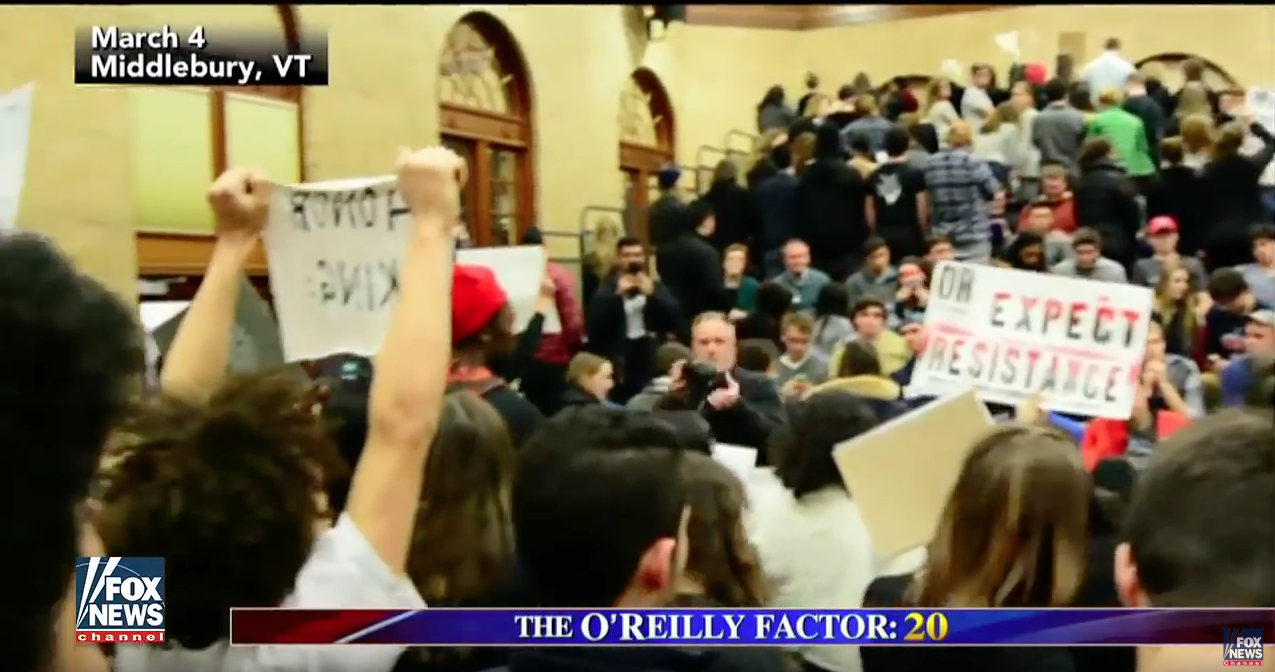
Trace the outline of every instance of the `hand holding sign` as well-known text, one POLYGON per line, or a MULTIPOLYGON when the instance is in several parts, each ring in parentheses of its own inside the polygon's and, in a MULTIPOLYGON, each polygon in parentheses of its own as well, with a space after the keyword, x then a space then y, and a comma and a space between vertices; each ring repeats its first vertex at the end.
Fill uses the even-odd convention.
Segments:
POLYGON ((468 175, 465 163, 456 153, 444 147, 435 146, 413 152, 405 147, 400 147, 397 165, 399 194, 415 217, 427 216, 442 217, 449 226, 459 214, 459 192, 467 180, 468 175))
POLYGON ((258 169, 246 169, 232 168, 222 173, 210 186, 207 197, 216 219, 217 236, 222 240, 255 244, 267 224, 272 186, 264 172, 258 169))

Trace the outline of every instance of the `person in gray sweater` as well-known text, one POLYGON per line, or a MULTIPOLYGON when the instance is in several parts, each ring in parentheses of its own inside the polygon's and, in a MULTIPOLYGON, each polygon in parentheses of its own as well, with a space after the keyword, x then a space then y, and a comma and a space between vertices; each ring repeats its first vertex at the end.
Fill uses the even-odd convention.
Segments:
POLYGON ((814 322, 809 315, 798 313, 791 313, 784 318, 782 325, 782 338, 785 350, 779 359, 779 370, 774 382, 783 397, 800 398, 812 388, 826 381, 829 376, 829 360, 812 347, 814 322))
POLYGON ((1085 136, 1085 116, 1067 102, 1067 85, 1060 80, 1055 79, 1046 84, 1047 106, 1037 113, 1032 121, 1032 143, 1039 152, 1040 164, 1057 164, 1065 166, 1072 174, 1076 171, 1081 146, 1085 136))
POLYGON ((1051 269, 1052 273, 1063 276, 1098 280, 1107 282, 1128 283, 1127 272, 1122 265, 1101 255, 1101 238, 1093 229, 1082 228, 1077 231, 1072 240, 1074 257, 1056 265, 1051 269))

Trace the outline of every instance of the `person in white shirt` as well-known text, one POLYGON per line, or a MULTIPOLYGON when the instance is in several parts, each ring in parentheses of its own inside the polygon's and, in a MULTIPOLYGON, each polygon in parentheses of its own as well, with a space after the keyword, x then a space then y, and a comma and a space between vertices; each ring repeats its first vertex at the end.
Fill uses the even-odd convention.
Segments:
POLYGON ((1111 90, 1123 90, 1128 78, 1137 72, 1136 67, 1121 54, 1121 41, 1116 38, 1108 38, 1104 47, 1105 51, 1086 65, 1083 72, 1083 76, 1087 84, 1093 102, 1097 104, 1099 94, 1104 91, 1111 90))
POLYGON ((977 134, 993 113, 995 107, 990 95, 990 91, 994 84, 993 80, 994 76, 991 67, 985 64, 976 64, 971 69, 971 83, 965 90, 961 100, 961 116, 977 134))
POLYGON ((104 469, 96 522, 108 554, 165 557, 165 645, 118 645, 115 672, 389 672, 404 648, 393 646, 229 646, 229 609, 235 606, 331 609, 419 609, 426 606, 405 570, 430 450, 439 424, 451 353, 451 225, 459 211, 458 194, 465 170, 463 161, 448 149, 400 150, 397 188, 412 213, 413 226, 400 269, 398 303, 392 312, 370 387, 367 437, 354 471, 345 509, 330 527, 325 483, 340 462, 308 392, 286 377, 266 375, 223 381, 243 267, 267 223, 272 183, 262 174, 234 169, 219 176, 208 193, 217 224, 217 240, 204 280, 172 344, 161 375, 162 395, 125 428, 104 469))

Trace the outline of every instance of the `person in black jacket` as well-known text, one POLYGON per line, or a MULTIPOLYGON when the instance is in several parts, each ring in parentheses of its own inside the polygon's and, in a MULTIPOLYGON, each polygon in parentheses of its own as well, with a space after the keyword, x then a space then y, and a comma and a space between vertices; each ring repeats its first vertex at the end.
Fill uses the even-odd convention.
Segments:
POLYGON ((862 175, 847 165, 841 139, 834 127, 822 125, 817 131, 813 162, 807 166, 799 179, 796 197, 797 237, 809 245, 813 253, 813 265, 839 283, 854 272, 861 248, 869 235, 863 205, 869 188, 862 175))
POLYGON ((659 402, 658 407, 665 410, 699 409, 711 427, 714 438, 719 442, 751 447, 763 452, 772 429, 781 422, 782 408, 780 399, 771 382, 762 376, 742 369, 736 365, 737 347, 734 327, 724 315, 710 313, 700 316, 692 327, 692 351, 697 362, 712 365, 718 373, 708 386, 707 397, 691 398, 700 392, 695 382, 692 362, 675 367, 669 393, 659 402))
POLYGON ((737 164, 731 159, 722 159, 715 168, 712 185, 702 198, 710 205, 717 224, 710 240, 720 256, 733 244, 742 244, 752 248, 761 222, 754 201, 747 190, 739 184, 737 164))
POLYGON ((763 270, 762 277, 773 277, 783 271, 782 248, 790 240, 797 237, 798 231, 796 216, 799 181, 792 166, 791 150, 785 145, 770 152, 777 172, 757 183, 750 191, 754 196, 761 217, 759 249, 763 270))
POLYGON ((1148 143, 1149 153, 1154 164, 1158 167, 1160 162, 1160 145, 1165 124, 1165 113, 1157 101, 1148 95, 1144 79, 1140 74, 1136 73, 1129 77, 1126 87, 1126 97, 1123 105, 1123 109, 1141 120, 1148 143))
POLYGON ((1178 253, 1193 257, 1202 249, 1207 233, 1208 222, 1204 218, 1204 206, 1205 196, 1202 191, 1202 182, 1196 170, 1183 164, 1184 152, 1181 137, 1171 137, 1161 141, 1160 152, 1163 164, 1157 181, 1147 196, 1146 208, 1148 221, 1156 216, 1169 216, 1179 223, 1178 253))
POLYGON ((601 282, 586 314, 586 332, 589 336, 588 350, 611 360, 617 375, 617 383, 612 393, 612 400, 622 404, 639 391, 654 377, 653 364, 654 353, 658 345, 682 332, 681 313, 676 300, 664 285, 651 277, 647 269, 644 247, 635 237, 624 237, 616 243, 615 271, 601 282))
POLYGON ((649 207, 647 213, 650 244, 658 251, 663 244, 673 239, 683 230, 686 219, 686 205, 676 190, 682 172, 676 165, 668 164, 661 168, 657 175, 657 179, 660 195, 649 207))
POLYGON ((1254 224, 1270 222, 1272 218, 1263 201, 1258 179, 1275 156, 1275 138, 1260 124, 1255 122, 1251 110, 1243 110, 1244 121, 1233 123, 1223 128, 1215 143, 1213 157, 1201 172, 1202 187, 1206 196, 1204 219, 1210 229, 1205 241, 1206 267, 1213 269, 1249 263, 1252 259, 1248 231, 1254 224), (1249 156, 1241 154, 1240 150, 1249 132, 1263 143, 1261 150, 1249 156))
POLYGON ((689 205, 687 211, 693 226, 664 245, 656 260, 658 276, 680 305, 682 325, 688 325, 699 314, 710 311, 728 311, 732 304, 725 288, 720 255, 708 241, 714 233, 715 217, 708 203, 702 199, 689 205))
POLYGON ((1131 273, 1133 264, 1137 257, 1137 235, 1141 225, 1142 214, 1137 199, 1137 188, 1117 162, 1112 145, 1104 137, 1093 137, 1084 142, 1078 162, 1080 174, 1073 189, 1076 217, 1078 225, 1098 231, 1103 241, 1104 255, 1124 266, 1127 273, 1131 273))

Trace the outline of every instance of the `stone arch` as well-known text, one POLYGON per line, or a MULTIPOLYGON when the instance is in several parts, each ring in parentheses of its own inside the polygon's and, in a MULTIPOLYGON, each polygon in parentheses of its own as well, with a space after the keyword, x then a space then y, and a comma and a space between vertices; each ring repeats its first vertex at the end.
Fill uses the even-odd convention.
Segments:
POLYGON ((449 31, 440 54, 438 92, 440 103, 440 132, 443 143, 460 153, 470 165, 470 180, 462 197, 462 216, 476 245, 514 245, 535 220, 533 101, 530 76, 523 53, 507 27, 491 14, 478 11, 464 15, 449 31))
POLYGON ((1184 52, 1167 52, 1149 56, 1136 62, 1135 66, 1144 74, 1153 75, 1161 79, 1165 86, 1171 90, 1177 90, 1182 85, 1181 66, 1188 60, 1193 59, 1201 62, 1205 69, 1205 83, 1211 88, 1218 90, 1236 87, 1239 85, 1238 81, 1216 62, 1198 55, 1184 52))
POLYGON ((628 229, 645 242, 650 242, 645 213, 648 206, 658 195, 657 173, 663 165, 676 162, 675 118, 670 96, 657 75, 650 69, 642 67, 630 74, 621 90, 619 121, 619 160, 628 229))

